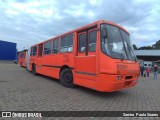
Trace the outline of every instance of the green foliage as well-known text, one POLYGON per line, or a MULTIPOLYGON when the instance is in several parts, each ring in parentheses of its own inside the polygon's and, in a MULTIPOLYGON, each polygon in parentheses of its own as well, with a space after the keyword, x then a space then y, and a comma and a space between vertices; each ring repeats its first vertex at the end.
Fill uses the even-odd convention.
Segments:
POLYGON ((160 49, 160 40, 156 42, 157 43, 152 46, 154 50, 155 49, 160 49))
MULTIPOLYGON (((139 50, 151 50, 160 49, 160 40, 158 40, 154 45, 150 46, 144 46, 137 49, 139 50)), ((134 49, 134 44, 133 47, 134 49)), ((136 50, 136 49, 135 48, 135 50, 136 50)))
POLYGON ((154 48, 150 46, 143 46, 145 47, 141 47, 137 50, 152 50, 154 48))
POLYGON ((133 46, 134 50, 137 50, 138 49, 136 45, 134 43, 133 46))

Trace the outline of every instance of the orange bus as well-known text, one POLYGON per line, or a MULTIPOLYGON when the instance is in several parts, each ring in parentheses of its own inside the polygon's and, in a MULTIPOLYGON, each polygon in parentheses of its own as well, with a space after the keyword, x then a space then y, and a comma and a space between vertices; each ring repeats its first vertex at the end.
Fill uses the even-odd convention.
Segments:
POLYGON ((22 67, 26 67, 26 61, 27 63, 26 59, 27 51, 29 50, 24 50, 18 53, 18 64, 22 67))
POLYGON ((60 81, 63 86, 69 87, 73 87, 77 85, 82 86, 99 91, 108 92, 116 91, 134 86, 137 84, 139 76, 139 65, 136 58, 134 54, 133 48, 130 39, 130 35, 128 31, 122 27, 114 23, 104 20, 100 20, 90 24, 74 30, 58 36, 37 44, 32 46, 29 50, 30 51, 28 59, 28 70, 32 71, 33 74, 40 74, 51 77, 55 78, 60 81))

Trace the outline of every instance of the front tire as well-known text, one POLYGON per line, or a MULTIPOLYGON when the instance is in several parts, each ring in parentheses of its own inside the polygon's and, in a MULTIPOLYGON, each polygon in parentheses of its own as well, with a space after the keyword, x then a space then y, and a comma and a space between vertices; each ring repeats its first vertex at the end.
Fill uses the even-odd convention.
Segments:
POLYGON ((60 74, 60 82, 63 86, 71 88, 75 87, 76 85, 73 84, 73 76, 72 71, 68 68, 67 68, 63 70, 62 71, 60 74))

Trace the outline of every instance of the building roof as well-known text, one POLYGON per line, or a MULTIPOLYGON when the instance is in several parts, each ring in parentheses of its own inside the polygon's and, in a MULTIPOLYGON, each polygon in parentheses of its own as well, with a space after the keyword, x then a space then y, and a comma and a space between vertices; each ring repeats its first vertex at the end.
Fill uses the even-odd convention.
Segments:
POLYGON ((11 43, 16 44, 18 43, 13 42, 0 40, 0 42, 11 43))
POLYGON ((136 50, 134 51, 136 56, 160 56, 160 50, 136 50))

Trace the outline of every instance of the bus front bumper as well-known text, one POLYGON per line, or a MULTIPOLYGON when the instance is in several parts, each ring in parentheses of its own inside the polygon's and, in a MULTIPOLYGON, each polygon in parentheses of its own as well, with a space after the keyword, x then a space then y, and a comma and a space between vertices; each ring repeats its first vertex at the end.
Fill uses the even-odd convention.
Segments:
POLYGON ((117 75, 110 75, 104 74, 100 74, 99 80, 97 81, 99 81, 97 86, 97 90, 99 91, 106 92, 111 92, 127 88, 131 87, 136 85, 138 81, 138 77, 136 73, 136 75, 121 75, 122 77, 121 79, 117 80, 117 75))

